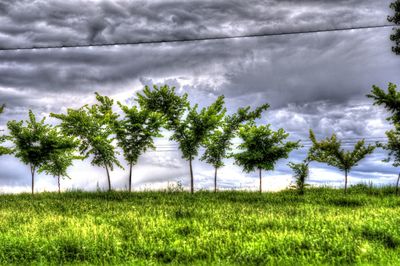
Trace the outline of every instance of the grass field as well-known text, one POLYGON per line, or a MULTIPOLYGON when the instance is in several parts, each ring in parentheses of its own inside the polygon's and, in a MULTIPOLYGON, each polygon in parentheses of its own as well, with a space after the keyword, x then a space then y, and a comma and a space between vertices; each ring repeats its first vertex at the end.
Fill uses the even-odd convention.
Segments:
POLYGON ((374 189, 363 186, 350 188, 349 195, 344 196, 342 191, 324 188, 308 190, 304 196, 299 196, 293 191, 284 191, 277 193, 221 192, 216 194, 209 192, 199 192, 193 195, 180 192, 143 192, 130 194, 123 192, 69 192, 59 195, 55 193, 44 193, 33 196, 26 194, 0 196, 0 264, 81 264, 140 264, 144 265, 169 263, 180 264, 222 265, 239 264, 277 264, 281 265, 292 264, 382 264, 400 265, 400 197, 394 196, 391 188, 374 189))

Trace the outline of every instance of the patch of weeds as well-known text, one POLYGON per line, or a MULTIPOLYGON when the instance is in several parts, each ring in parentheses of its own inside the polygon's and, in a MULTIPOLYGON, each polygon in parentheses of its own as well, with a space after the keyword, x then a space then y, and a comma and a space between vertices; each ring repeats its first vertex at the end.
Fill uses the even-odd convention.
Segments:
POLYGON ((334 206, 343 207, 360 207, 364 206, 364 204, 361 200, 352 198, 341 197, 343 198, 333 198, 329 200, 328 199, 328 203, 334 206))
POLYGON ((400 240, 387 231, 381 229, 377 229, 365 227, 362 231, 361 233, 362 237, 369 241, 378 242, 385 246, 387 248, 391 249, 395 249, 400 246, 400 240))
POLYGON ((184 209, 177 209, 179 210, 175 211, 175 218, 180 219, 188 218, 192 218, 193 216, 192 212, 190 210, 184 209))

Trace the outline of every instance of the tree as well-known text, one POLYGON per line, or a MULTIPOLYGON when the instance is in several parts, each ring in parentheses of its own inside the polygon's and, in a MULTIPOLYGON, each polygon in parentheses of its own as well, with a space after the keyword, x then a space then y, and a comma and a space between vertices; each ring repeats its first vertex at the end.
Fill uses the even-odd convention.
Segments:
POLYGON ((38 170, 38 174, 44 172, 49 175, 52 175, 57 178, 58 190, 59 194, 61 191, 60 178, 65 177, 69 178, 67 171, 69 167, 73 165, 73 160, 81 159, 85 158, 75 154, 80 143, 74 137, 68 136, 61 132, 56 128, 50 130, 49 136, 55 144, 55 148, 51 151, 47 160, 42 163, 38 170))
MULTIPOLYGON (((395 84, 389 83, 388 89, 387 93, 383 90, 377 86, 373 86, 371 93, 367 95, 368 98, 372 98, 374 101, 374 105, 382 105, 385 109, 391 113, 391 116, 386 119, 394 125, 394 129, 386 131, 386 135, 389 141, 385 144, 379 143, 378 146, 389 152, 389 156, 383 162, 389 162, 393 160, 392 166, 396 167, 400 167, 400 92, 397 92, 395 84)), ((396 184, 396 193, 398 196, 399 192, 400 174, 399 172, 396 184)))
POLYGON ((122 168, 116 156, 117 153, 113 144, 114 138, 113 120, 114 122, 117 116, 112 112, 113 100, 106 96, 102 96, 96 92, 96 98, 98 103, 91 106, 85 105, 78 109, 68 109, 66 114, 51 114, 51 116, 61 120, 61 124, 60 125, 64 133, 70 136, 74 136, 78 138, 80 142, 79 149, 80 153, 86 158, 90 156, 94 156, 90 164, 105 168, 107 176, 108 186, 108 190, 111 191, 110 169, 112 171, 115 165, 122 168))
POLYGON ((400 92, 397 92, 397 87, 394 83, 389 83, 387 93, 379 87, 374 85, 373 85, 371 93, 367 95, 367 97, 373 99, 375 105, 383 106, 390 114, 391 112, 391 116, 387 118, 388 121, 395 125, 400 123, 400 92))
POLYGON ((140 155, 148 149, 155 149, 153 138, 158 137, 162 137, 160 130, 164 122, 163 118, 161 114, 144 109, 141 110, 135 106, 131 107, 125 106, 118 102, 118 104, 122 110, 125 116, 122 120, 115 120, 114 124, 117 140, 120 148, 122 148, 124 156, 129 165, 129 192, 131 192, 132 176, 132 171, 133 165, 135 165, 140 155))
POLYGON ((187 98, 187 94, 180 96, 175 93, 175 89, 166 85, 159 88, 155 85, 151 91, 149 87, 145 87, 143 93, 138 93, 138 101, 141 107, 147 110, 161 113, 166 118, 166 128, 174 132, 170 139, 178 142, 180 150, 182 151, 182 157, 189 162, 190 174, 191 193, 194 193, 194 184, 192 162, 194 158, 198 155, 198 150, 211 133, 219 124, 225 113, 224 104, 224 97, 220 96, 214 103, 209 106, 198 111, 198 105, 190 106, 187 98))
POLYGON ((176 140, 182 153, 182 158, 189 162, 191 186, 191 193, 194 193, 194 183, 192 162, 197 155, 199 150, 211 133, 219 124, 225 114, 224 103, 224 97, 220 96, 214 103, 207 107, 203 108, 199 111, 197 110, 198 106, 189 107, 188 114, 186 118, 182 120, 176 128, 170 140, 176 140))
MULTIPOLYGON (((388 142, 386 144, 378 143, 378 147, 382 148, 390 152, 388 156, 384 161, 385 162, 390 162, 392 159, 393 161, 392 165, 395 167, 399 167, 400 165, 400 130, 399 125, 397 125, 395 130, 390 130, 386 132, 387 138, 388 138, 388 142)), ((396 195, 400 195, 399 194, 400 174, 399 172, 396 184, 396 195)))
POLYGON ((181 96, 176 94, 174 87, 170 87, 166 85, 159 87, 154 85, 152 90, 147 85, 141 93, 137 93, 137 100, 142 110, 146 110, 154 112, 158 112, 163 115, 166 120, 165 128, 174 131, 178 127, 183 116, 189 106, 188 96, 186 93, 181 96))
POLYGON ((218 191, 217 190, 217 173, 219 168, 224 166, 223 160, 227 157, 228 153, 231 149, 232 143, 231 141, 235 136, 240 125, 244 122, 260 118, 262 112, 270 107, 268 104, 264 104, 253 111, 249 113, 250 107, 241 108, 234 114, 230 116, 225 117, 221 124, 219 128, 214 130, 212 134, 205 140, 204 145, 206 148, 205 152, 201 158, 201 160, 206 162, 214 167, 214 192, 218 191))
POLYGON ((36 170, 48 160, 52 152, 59 147, 57 140, 52 135, 52 129, 49 125, 45 124, 45 117, 41 121, 37 121, 35 116, 31 110, 29 112, 29 120, 25 121, 27 125, 24 125, 24 121, 20 121, 18 122, 14 120, 7 123, 8 128, 10 132, 10 139, 14 144, 12 151, 18 159, 19 159, 24 163, 30 166, 32 182, 31 184, 32 194, 34 194, 34 179, 36 170))
POLYGON ((293 170, 294 174, 294 177, 296 181, 294 187, 298 190, 300 195, 304 194, 305 187, 308 185, 305 183, 308 178, 309 174, 309 164, 308 160, 306 160, 301 163, 293 163, 291 162, 287 165, 293 170))
MULTIPOLYGON (((7 147, 0 146, 0 156, 8 154, 11 152, 10 149, 6 148, 7 147)), ((4 142, 6 140, 6 136, 4 136, 0 135, 0 144, 4 142)), ((0 114, 2 114, 4 110, 5 106, 6 105, 2 105, 1 107, 0 105, 0 114)))
MULTIPOLYGON (((390 8, 395 12, 393 16, 388 16, 388 21, 394 23, 398 25, 400 25, 400 0, 396 0, 396 1, 390 4, 390 8)), ((398 26, 396 30, 395 28, 394 31, 390 38, 395 44, 396 45, 392 47, 392 51, 397 54, 400 54, 400 29, 398 26)))
POLYGON ((310 138, 313 144, 309 151, 309 155, 308 156, 311 161, 315 161, 327 164, 331 166, 336 167, 341 170, 345 172, 345 185, 344 192, 347 193, 348 174, 353 167, 358 165, 358 162, 365 158, 367 154, 371 154, 374 151, 375 147, 371 145, 365 146, 365 141, 361 140, 356 143, 352 151, 346 151, 341 148, 341 141, 337 139, 336 135, 334 134, 329 138, 324 139, 326 140, 317 141, 314 132, 310 129, 310 138))
POLYGON ((266 125, 256 126, 254 122, 250 122, 239 129, 239 135, 243 142, 238 147, 242 152, 232 155, 237 165, 242 166, 245 172, 250 172, 259 169, 259 182, 260 180, 259 188, 260 194, 262 191, 262 170, 272 171, 275 167, 276 162, 281 159, 287 159, 290 152, 300 147, 299 142, 283 142, 289 135, 282 128, 277 131, 270 130, 270 125, 266 125))

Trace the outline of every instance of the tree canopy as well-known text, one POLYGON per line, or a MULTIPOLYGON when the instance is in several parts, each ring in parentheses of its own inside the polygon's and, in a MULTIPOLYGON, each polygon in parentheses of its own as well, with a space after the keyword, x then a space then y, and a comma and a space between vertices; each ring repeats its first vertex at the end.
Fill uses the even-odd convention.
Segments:
POLYGON ((262 193, 262 180, 261 171, 265 170, 269 171, 274 170, 276 162, 281 159, 287 159, 290 152, 300 147, 299 142, 284 141, 290 135, 282 129, 278 129, 277 131, 273 131, 270 127, 270 125, 266 125, 256 126, 254 122, 250 122, 240 128, 239 135, 243 142, 238 147, 241 152, 232 155, 236 164, 242 167, 245 172, 249 172, 259 170, 260 185, 259 189, 262 193))
POLYGON ((209 106, 205 107, 198 111, 198 106, 188 107, 188 113, 185 119, 180 120, 179 124, 175 128, 173 135, 171 136, 171 140, 175 140, 177 142, 182 153, 182 158, 189 161, 191 184, 191 192, 194 193, 194 185, 192 163, 193 159, 197 156, 200 148, 211 134, 214 129, 218 127, 220 122, 224 116, 226 111, 224 107, 224 96, 219 96, 216 101, 209 106))
POLYGON ((198 110, 198 105, 190 106, 187 94, 179 95, 175 93, 175 88, 166 85, 161 87, 154 86, 152 90, 146 86, 143 92, 137 94, 139 104, 143 109, 161 113, 166 120, 166 129, 171 130, 173 133, 170 139, 177 142, 182 153, 182 158, 189 161, 190 175, 191 192, 194 193, 194 183, 193 176, 192 161, 198 154, 199 149, 214 129, 217 128, 226 111, 224 107, 224 97, 220 96, 214 103, 207 107, 198 110))
MULTIPOLYGON (((389 83, 387 92, 386 92, 377 86, 373 86, 371 93, 366 96, 374 100, 374 105, 379 105, 384 107, 391 115, 386 119, 391 122, 394 128, 385 132, 388 140, 387 144, 379 143, 378 146, 389 152, 388 157, 383 161, 388 162, 393 161, 392 165, 396 167, 400 167, 400 92, 396 91, 397 86, 393 83, 389 83)), ((396 185, 396 194, 399 194, 400 173, 399 173, 396 185)))
POLYGON ((111 182, 109 170, 113 170, 115 165, 122 168, 116 156, 118 154, 113 144, 114 136, 113 121, 115 121, 116 117, 112 110, 113 100, 106 96, 102 96, 96 92, 96 98, 98 103, 91 106, 86 105, 78 109, 68 109, 66 114, 51 114, 51 116, 61 120, 61 124, 60 125, 64 132, 68 135, 77 137, 80 141, 79 149, 82 155, 86 157, 92 156, 91 164, 97 166, 103 167, 106 169, 108 185, 108 189, 111 190, 111 182))
POLYGON ((245 122, 260 118, 262 112, 269 108, 269 104, 265 104, 250 112, 250 107, 243 108, 239 108, 237 112, 229 116, 227 116, 223 119, 218 127, 205 139, 204 144, 206 149, 201 159, 214 167, 215 171, 214 180, 214 191, 218 190, 217 189, 217 172, 220 167, 224 166, 223 160, 227 157, 232 145, 232 140, 235 136, 240 125, 245 122))
MULTIPOLYGON (((400 25, 400 0, 396 0, 396 1, 390 4, 390 8, 394 11, 394 14, 392 16, 388 16, 388 21, 397 24, 395 25, 400 25)), ((390 38, 395 44, 396 45, 392 47, 392 51, 397 54, 400 54, 400 28, 398 27, 394 29, 392 34, 391 34, 390 38)))
POLYGON ((32 111, 29 111, 29 119, 26 121, 9 121, 7 125, 10 132, 10 139, 14 145, 12 151, 16 157, 20 159, 25 164, 30 165, 32 180, 32 195, 34 192, 34 177, 37 170, 50 161, 53 155, 62 150, 68 149, 71 143, 60 137, 57 130, 45 123, 45 118, 39 121, 38 122, 32 111))
POLYGON ((349 151, 345 150, 341 148, 341 141, 337 139, 336 135, 334 134, 329 138, 324 139, 326 140, 317 141, 314 132, 310 129, 310 138, 313 144, 309 151, 308 156, 309 160, 324 163, 337 168, 345 172, 345 192, 347 192, 347 176, 350 171, 353 167, 358 165, 358 162, 365 158, 367 154, 371 154, 374 150, 376 148, 372 145, 365 146, 365 141, 361 140, 356 143, 353 150, 349 151))
POLYGON ((160 113, 166 118, 166 122, 165 127, 170 130, 175 130, 179 126, 181 118, 189 106, 188 96, 186 93, 182 95, 176 94, 174 87, 170 87, 166 85, 159 87, 154 85, 152 90, 147 85, 142 92, 137 93, 137 100, 142 110, 146 110, 160 113))
MULTIPOLYGON (((0 156, 8 154, 12 151, 11 150, 5 147, 1 146, 0 147, 0 156)), ((6 136, 2 135, 0 135, 0 144, 4 142, 6 140, 6 136)), ((0 114, 2 114, 4 110, 5 106, 6 105, 1 105, 0 108, 0 114)))
POLYGON ((59 130, 59 128, 53 128, 49 133, 50 137, 55 140, 56 144, 56 148, 52 149, 47 160, 42 163, 38 170, 39 174, 43 172, 49 175, 51 175, 57 178, 58 190, 60 194, 61 190, 60 185, 60 178, 69 178, 67 171, 70 166, 72 166, 74 160, 83 159, 84 157, 76 155, 77 149, 79 142, 76 138, 72 136, 68 136, 59 130))
POLYGON ((131 107, 126 106, 118 102, 119 105, 124 114, 123 119, 115 120, 114 124, 115 132, 119 147, 123 150, 123 154, 130 167, 129 176, 129 191, 131 191, 132 177, 132 168, 137 162, 140 155, 150 149, 155 149, 154 140, 155 137, 162 137, 160 131, 164 121, 163 116, 159 113, 147 110, 148 109, 141 109, 135 106, 131 107))
POLYGON ((383 106, 391 115, 386 119, 394 124, 400 124, 400 92, 397 91, 397 84, 389 83, 388 87, 387 92, 377 86, 373 85, 371 93, 366 96, 373 100, 375 105, 383 106))
POLYGON ((291 161, 288 165, 292 170, 294 173, 295 182, 295 186, 294 187, 298 190, 300 195, 303 195, 307 184, 305 183, 309 176, 309 162, 310 161, 306 160, 304 162, 298 163, 293 163, 291 161))

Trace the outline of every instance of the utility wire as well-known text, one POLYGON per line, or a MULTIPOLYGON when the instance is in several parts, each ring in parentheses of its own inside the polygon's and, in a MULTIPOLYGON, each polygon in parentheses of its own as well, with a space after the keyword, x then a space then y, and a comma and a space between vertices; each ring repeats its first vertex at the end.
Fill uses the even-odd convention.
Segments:
POLYGON ((355 30, 371 29, 393 27, 397 27, 400 25, 390 24, 384 24, 380 25, 373 25, 353 27, 348 27, 325 29, 310 30, 292 31, 281 32, 271 33, 260 33, 239 35, 223 36, 206 37, 192 38, 170 39, 151 40, 147 40, 128 42, 99 43, 85 44, 74 44, 70 45, 68 44, 56 45, 42 46, 20 47, 0 47, 0 51, 11 51, 24 50, 47 49, 77 48, 94 47, 101 47, 123 45, 157 44, 168 43, 193 42, 203 41, 220 40, 225 40, 247 38, 254 38, 276 36, 291 35, 308 34, 324 32, 333 32, 355 30))

